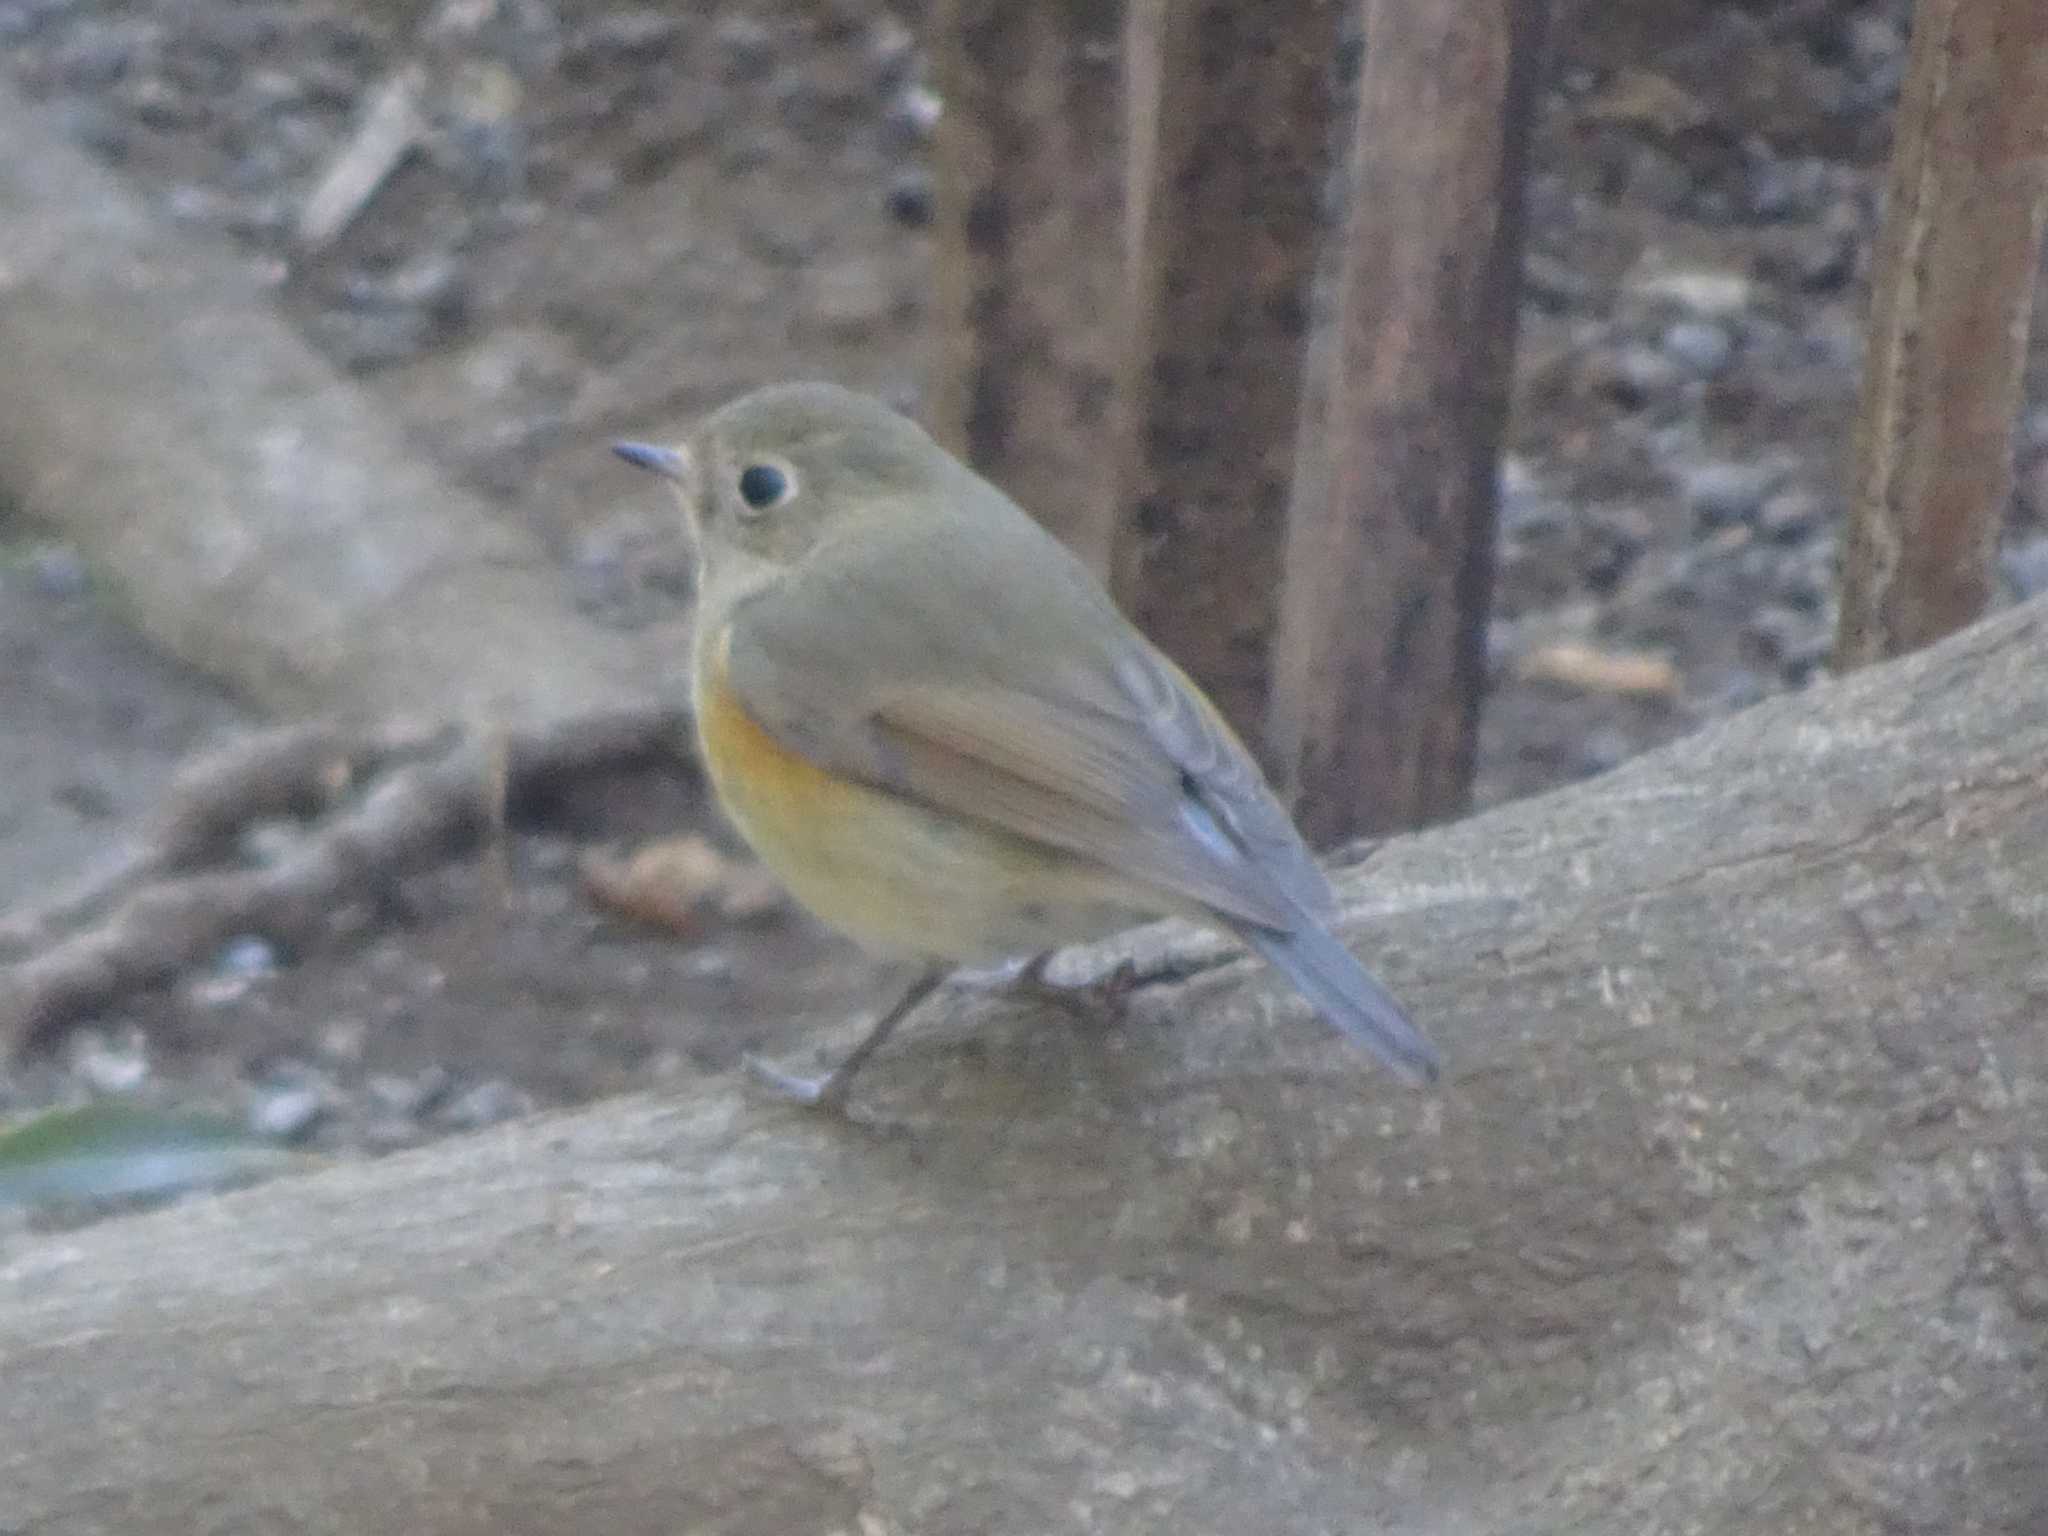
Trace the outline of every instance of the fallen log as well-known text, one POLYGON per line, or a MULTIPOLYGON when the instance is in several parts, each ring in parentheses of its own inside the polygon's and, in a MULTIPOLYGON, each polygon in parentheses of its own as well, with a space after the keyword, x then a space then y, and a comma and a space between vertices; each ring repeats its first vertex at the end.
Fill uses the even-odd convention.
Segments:
POLYGON ((631 641, 576 614, 545 548, 429 465, 357 385, 336 372, 281 316, 243 258, 151 214, 117 178, 55 132, 47 117, 0 83, 0 229, 0 488, 23 512, 71 537, 150 640, 231 685, 274 716, 345 715, 374 720, 401 714, 516 727, 646 702, 665 668, 631 641))
POLYGON ((1350 932, 1447 1051, 1441 1092, 1406 1093, 1317 1029, 1281 983, 1219 942, 1168 925, 1060 964, 1075 975, 1131 952, 1155 974, 1117 1030, 1088 1032, 996 996, 933 1007, 864 1077, 852 1124, 760 1103, 735 1081, 614 1103, 62 1237, 16 1238, 0 1277, 0 1527, 50 1533, 150 1530, 407 1532, 1251 1532, 2040 1531, 2048 1513, 2048 784, 2048 607, 2035 603, 1901 661, 1770 703, 1589 784, 1386 845, 1344 886, 1350 932))

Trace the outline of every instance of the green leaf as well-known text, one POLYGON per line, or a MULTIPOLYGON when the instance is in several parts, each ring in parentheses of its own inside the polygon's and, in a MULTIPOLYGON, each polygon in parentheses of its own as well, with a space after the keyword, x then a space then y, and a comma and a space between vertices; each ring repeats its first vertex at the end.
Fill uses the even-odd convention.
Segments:
POLYGON ((232 1118, 107 1101, 47 1112, 0 1132, 0 1206, 161 1196, 243 1182, 291 1168, 316 1165, 321 1159, 277 1145, 232 1118))

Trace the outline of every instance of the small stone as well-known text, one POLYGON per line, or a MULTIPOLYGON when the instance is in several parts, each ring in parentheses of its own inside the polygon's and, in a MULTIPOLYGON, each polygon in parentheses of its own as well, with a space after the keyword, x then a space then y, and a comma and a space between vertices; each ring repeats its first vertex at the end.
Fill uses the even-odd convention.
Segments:
POLYGON ((249 1107, 248 1122, 252 1131, 259 1135, 282 1141, 297 1141, 308 1134, 327 1111, 326 1097, 319 1085, 309 1082, 297 1082, 264 1090, 253 1099, 249 1107))
POLYGON ((2015 496, 2020 517, 2039 523, 2048 524, 2048 452, 2031 457, 2017 472, 2015 496))
POLYGON ((730 921, 744 924, 760 922, 782 911, 788 904, 787 888, 761 864, 741 864, 730 868, 716 902, 720 915, 730 921))
POLYGON ((931 177, 922 170, 907 170, 894 177, 886 194, 886 205, 891 218, 904 227, 916 229, 929 226, 935 214, 935 197, 931 177))
POLYGON ((433 327, 421 312, 407 308, 362 313, 324 312, 313 317, 310 327, 331 358, 341 367, 352 372, 365 372, 408 360, 418 354, 432 338, 433 327))
POLYGON ((810 291, 808 309, 826 329, 845 339, 856 340, 871 334, 888 316, 894 299, 889 272, 879 263, 856 259, 808 269, 806 280, 810 291))
POLYGON ((86 819, 107 819, 118 811, 118 803, 111 790, 103 781, 85 774, 80 774, 67 778, 52 789, 52 799, 86 819))
POLYGON ((252 978, 265 977, 274 974, 278 967, 278 954, 273 945, 261 936, 241 935, 229 940, 222 948, 215 961, 215 969, 219 974, 252 978))
POLYGON ((133 65, 136 48, 132 36, 102 24, 89 23, 80 27, 69 42, 58 49, 54 62, 66 88, 82 94, 106 89, 122 79, 133 65))
POLYGON ((535 1107, 532 1097, 516 1086, 495 1078, 482 1081, 451 1099, 440 1108, 435 1117, 439 1123, 453 1129, 476 1129, 532 1113, 535 1107))
POLYGON ((1730 670, 1718 690, 1716 701, 1721 709, 1731 712, 1747 708, 1763 699, 1769 691, 1769 686, 1764 678, 1751 668, 1738 666, 1730 670))
POLYGON ((1485 634, 1485 656, 1488 678, 1497 679, 1508 674, 1514 665, 1520 650, 1520 627, 1515 620, 1495 616, 1488 622, 1485 634))
POLYGON ((1587 357, 1583 374, 1593 391, 1628 410, 1640 409, 1674 389, 1681 381, 1681 371, 1667 355, 1655 348, 1637 343, 1615 348, 1604 348, 1587 357))
POLYGON ((219 191, 202 185, 188 183, 173 187, 166 196, 166 205, 172 217, 182 222, 197 224, 212 224, 222 222, 232 206, 231 200, 219 191))
POLYGON ((364 1091, 374 1106, 385 1116, 413 1119, 431 1111, 446 1100, 454 1084, 452 1074, 443 1066, 436 1064, 427 1067, 410 1077, 387 1073, 373 1074, 364 1081, 364 1091))
POLYGON ((1828 629, 1813 616, 1776 604, 1759 609, 1745 621, 1741 635, 1747 655, 1763 667, 1774 667, 1786 681, 1796 684, 1804 681, 1827 657, 1831 645, 1828 629))
POLYGON ((1756 518, 1759 531, 1776 544, 1787 545, 1801 543, 1828 518, 1828 507, 1823 498, 1811 491, 1800 488, 1788 488, 1772 494, 1763 503, 1756 518))
POLYGON ((1739 273, 1708 269, 1675 269, 1642 275, 1629 282, 1630 293, 1638 299, 1652 303, 1668 303, 1699 318, 1724 319, 1739 315, 1754 303, 1754 283, 1739 273))
POLYGON ((363 1019, 351 1017, 331 1021, 321 1029, 318 1039, 318 1051, 325 1060, 341 1065, 352 1065, 361 1061, 367 1037, 367 1025, 363 1019))
POLYGON ((1813 293, 1828 293, 1840 289, 1855 273, 1865 238, 1852 216, 1831 218, 1820 224, 1790 230, 1758 251, 1754 265, 1761 276, 1813 293))
POLYGON ((237 840, 238 850, 244 858, 262 867, 273 867, 299 851, 305 843, 305 832, 297 823, 282 819, 268 819, 254 823, 246 828, 237 840))
POLYGON ((622 536, 616 529, 601 527, 586 530, 575 539, 571 549, 569 563, 578 606, 585 610, 600 609, 624 602, 632 595, 632 584, 627 567, 622 536))
POLYGON ((92 153, 117 164, 127 157, 133 142, 133 128, 122 115, 110 109, 102 99, 89 99, 67 103, 61 118, 66 134, 92 153))
POLYGON ((2003 572, 2017 600, 2025 600, 2048 590, 2048 534, 2038 534, 2015 542, 2002 551, 2000 561, 2003 572))
POLYGON ((1527 300, 1548 313, 1564 313, 1588 305, 1596 296, 1596 286, 1592 278, 1576 264, 1548 254, 1532 251, 1525 257, 1522 284, 1522 291, 1527 300))
POLYGON ((1905 39, 1897 19, 1865 10, 1856 15, 1848 22, 1846 30, 1846 51, 1856 67, 1870 76, 1897 67, 1905 48, 1905 39))
POLYGON ((68 599, 84 595, 90 587, 90 571, 75 547, 66 544, 39 545, 29 553, 26 563, 37 590, 47 596, 68 599))
POLYGON ((736 82, 756 81, 768 74, 774 65, 775 51, 773 35, 765 24, 752 17, 734 14, 721 20, 714 33, 715 41, 725 61, 727 79, 736 82))
POLYGON ((410 1119, 385 1116, 370 1119, 363 1124, 358 1133, 365 1148, 372 1151, 391 1151, 416 1145, 424 1139, 424 1134, 418 1124, 410 1119))
POLYGON ((676 17, 658 9, 648 8, 612 12, 601 17, 591 25, 583 41, 591 50, 643 57, 655 56, 666 50, 679 34, 681 24, 676 17))
POLYGON ((924 85, 912 85, 905 88, 890 106, 887 115, 888 125, 906 141, 922 144, 930 139, 943 113, 943 100, 935 91, 924 85))
POLYGON ((1783 465, 1742 461, 1711 461, 1694 466, 1680 475, 1682 495, 1702 524, 1711 528, 1754 522, 1765 500, 1786 477, 1783 465))
POLYGON ((680 960, 678 967, 680 973, 688 979, 714 982, 726 980, 736 969, 734 958, 729 950, 718 946, 706 946, 694 950, 680 960))
POLYGON ((916 35, 900 19, 885 12, 872 23, 867 43, 868 57, 875 70, 878 87, 885 91, 899 86, 916 66, 918 59, 916 35))
POLYGON ((1721 372, 1729 362, 1734 350, 1733 340, 1726 326, 1711 321, 1687 320, 1673 324, 1665 332, 1661 343, 1665 354, 1693 373, 1710 377, 1721 372))
POLYGON ((148 1079, 151 1069, 145 1041, 139 1030, 129 1029, 113 1042, 95 1030, 78 1036, 71 1058, 71 1070, 97 1093, 115 1095, 131 1094, 148 1079))
POLYGON ((1745 205, 1751 218, 1765 222, 1781 222, 1812 218, 1824 204, 1831 183, 1828 163, 1816 157, 1782 159, 1764 150, 1750 164, 1744 189, 1745 205))
POLYGON ((1633 755, 1633 746, 1629 739, 1620 729, 1610 726, 1593 729, 1578 745, 1577 766, 1581 776, 1590 777, 1613 769, 1633 755))

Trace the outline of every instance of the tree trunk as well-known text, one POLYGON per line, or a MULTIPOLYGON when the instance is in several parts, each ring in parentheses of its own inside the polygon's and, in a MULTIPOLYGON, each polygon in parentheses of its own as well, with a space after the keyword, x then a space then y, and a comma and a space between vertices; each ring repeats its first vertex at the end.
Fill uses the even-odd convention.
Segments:
MULTIPOLYGON (((531 723, 647 699, 661 673, 657 656, 575 615, 546 550, 424 464, 365 396, 309 348, 232 253, 154 220, 106 170, 51 132, 43 115, 0 86, 0 228, 6 231, 0 286, 0 484, 24 512, 75 539, 148 638, 280 715, 344 709, 531 723)), ((622 475, 621 494, 646 494, 622 475)))
POLYGON ((1351 198, 1328 421, 1326 495, 1298 498, 1290 528, 1274 671, 1270 741, 1282 784, 1311 840, 1319 845, 1444 819, 1466 807, 1473 771, 1491 589, 1498 454, 1511 384, 1520 264, 1522 187, 1546 52, 1549 0, 1450 0, 1435 6, 1369 5, 1351 198))
POLYGON ((1001 999, 960 1000, 877 1061, 847 1124, 761 1104, 731 1081, 539 1119, 423 1151, 63 1236, 13 1239, 0 1281, 0 1524, 49 1536, 116 1530, 455 1532, 1325 1532, 2014 1532, 2048 1529, 2048 783, 2048 607, 2037 602, 1895 664, 1768 704, 1597 781, 1389 845, 1345 885, 1349 929, 1448 1052, 1442 1092, 1406 1093, 1319 1029, 1279 983, 1219 942, 1155 927, 1124 945, 1182 978, 1141 988, 1119 1030, 1080 1032, 1001 999))
POLYGON ((1114 458, 1110 416, 1124 262, 1120 6, 1080 0, 942 0, 931 17, 938 81, 945 106, 937 146, 939 178, 935 303, 939 348, 932 423, 941 441, 1014 497, 1102 574, 1108 567, 1114 458))
POLYGON ((1850 467, 1850 505, 1835 663, 1844 670, 1909 651, 1969 623, 1984 611, 1994 591, 1997 539, 2012 490, 2013 439, 2048 202, 2048 16, 2037 0, 1919 0, 1899 112, 1885 221, 1876 256, 1869 344, 1850 467))
POLYGON ((1343 7, 1334 0, 1292 0, 1259 8, 1210 0, 1139 0, 1130 11, 1131 313, 1117 408, 1124 413, 1111 570, 1115 593, 1126 611, 1197 680, 1252 744, 1260 743, 1303 366, 1303 353, 1327 162, 1327 114, 1343 7))

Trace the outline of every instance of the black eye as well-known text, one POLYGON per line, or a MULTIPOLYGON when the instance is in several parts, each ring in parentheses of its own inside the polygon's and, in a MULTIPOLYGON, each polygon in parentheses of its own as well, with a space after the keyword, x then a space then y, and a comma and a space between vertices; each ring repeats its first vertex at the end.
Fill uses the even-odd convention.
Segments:
POLYGON ((789 476, 782 470, 769 464, 753 464, 744 469, 738 478, 738 487, 741 497, 750 508, 762 510, 775 506, 786 498, 790 490, 789 476))

